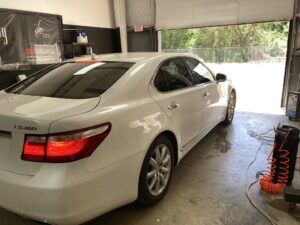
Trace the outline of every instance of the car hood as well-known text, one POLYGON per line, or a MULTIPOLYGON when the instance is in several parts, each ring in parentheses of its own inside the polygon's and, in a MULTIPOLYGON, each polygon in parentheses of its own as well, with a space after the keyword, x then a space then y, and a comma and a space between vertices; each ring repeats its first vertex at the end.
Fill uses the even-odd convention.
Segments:
POLYGON ((47 133, 52 122, 64 118, 84 113, 94 109, 98 104, 100 100, 100 97, 87 99, 69 99, 57 98, 34 96, 10 94, 1 91, 0 96, 0 130, 4 131, 26 133, 46 134, 47 133))

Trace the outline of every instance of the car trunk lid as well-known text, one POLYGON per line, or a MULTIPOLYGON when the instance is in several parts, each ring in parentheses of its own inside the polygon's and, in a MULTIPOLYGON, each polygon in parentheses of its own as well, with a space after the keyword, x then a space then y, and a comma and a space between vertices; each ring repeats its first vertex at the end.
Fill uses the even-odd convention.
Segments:
POLYGON ((36 163, 24 161, 21 158, 24 142, 25 134, 47 134, 50 126, 54 121, 87 112, 95 108, 98 104, 100 100, 100 97, 87 99, 69 99, 21 95, 10 94, 1 92, 0 97, 0 170, 2 170, 25 175, 34 175, 39 170, 43 163, 36 163))

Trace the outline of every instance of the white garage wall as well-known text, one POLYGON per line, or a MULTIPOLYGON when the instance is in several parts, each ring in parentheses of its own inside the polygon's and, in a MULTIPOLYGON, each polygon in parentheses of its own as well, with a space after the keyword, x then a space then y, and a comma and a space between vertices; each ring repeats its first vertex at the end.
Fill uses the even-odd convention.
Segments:
POLYGON ((63 17, 63 23, 66 24, 88 26, 108 28, 112 28, 115 27, 115 22, 113 4, 113 0, 0 0, 0 8, 4 8, 20 10, 46 13, 62 15, 63 17))
POLYGON ((163 29, 188 28, 196 27, 211 26, 247 23, 262 22, 273 21, 288 20, 292 19, 293 14, 294 0, 186 0, 182 1, 166 0, 156 0, 156 29, 163 29))

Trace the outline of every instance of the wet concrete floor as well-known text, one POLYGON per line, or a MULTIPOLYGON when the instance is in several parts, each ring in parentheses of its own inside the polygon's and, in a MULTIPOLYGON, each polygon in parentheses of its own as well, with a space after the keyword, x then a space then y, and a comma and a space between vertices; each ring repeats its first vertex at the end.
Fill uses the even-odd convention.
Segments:
MULTIPOLYGON (((200 142, 194 148, 181 162, 175 170, 172 182, 168 192, 164 199, 156 205, 149 207, 144 207, 134 204, 130 204, 103 215, 85 224, 86 225, 265 225, 270 224, 259 212, 254 209, 245 196, 246 179, 248 184, 255 181, 255 173, 266 169, 266 159, 272 147, 265 144, 258 153, 258 158, 249 171, 248 178, 245 177, 248 164, 254 159, 257 150, 261 143, 250 136, 247 131, 262 133, 276 126, 280 122, 287 120, 285 116, 253 113, 237 112, 233 124, 227 127, 220 125, 213 130, 200 142)), ((281 225, 293 225, 300 224, 300 205, 293 211, 288 211, 288 206, 281 195, 277 196, 272 196, 261 191, 257 183, 250 191, 251 198, 281 225)), ((33 225, 38 223, 28 220, 7 211, 0 209, 0 225, 33 225)), ((294 184, 300 186, 300 172, 295 172, 294 184)), ((293 125, 299 128, 299 123, 294 122, 293 125)), ((270 131, 269 137, 274 134, 270 131)))

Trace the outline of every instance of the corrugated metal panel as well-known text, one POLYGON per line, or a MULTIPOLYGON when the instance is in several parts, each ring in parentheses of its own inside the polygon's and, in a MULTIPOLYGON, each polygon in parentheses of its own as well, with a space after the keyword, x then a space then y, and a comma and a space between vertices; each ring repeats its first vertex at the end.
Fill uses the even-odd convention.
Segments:
POLYGON ((154 18, 155 12, 154 1, 152 0, 126 0, 127 21, 127 25, 128 27, 132 27, 137 24, 141 24, 145 26, 154 26, 154 18))
POLYGON ((239 23, 260 22, 270 21, 287 20, 291 20, 293 17, 294 0, 260 0, 262 1, 256 0, 252 1, 246 0, 239 0, 239 12, 238 21, 239 23))
POLYGON ((234 24, 249 23, 273 21, 288 20, 292 19, 293 13, 294 0, 218 0, 186 0, 182 1, 176 0, 156 0, 156 29, 167 29, 186 28, 223 25, 234 24))

